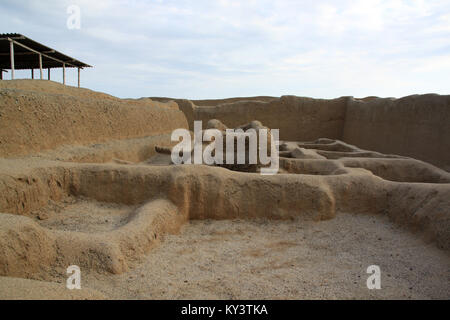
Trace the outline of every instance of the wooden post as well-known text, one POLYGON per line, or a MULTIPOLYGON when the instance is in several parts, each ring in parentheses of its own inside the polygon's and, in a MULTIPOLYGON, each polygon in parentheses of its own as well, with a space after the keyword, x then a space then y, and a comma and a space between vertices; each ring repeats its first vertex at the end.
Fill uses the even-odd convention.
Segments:
POLYGON ((12 41, 10 41, 10 52, 11 68, 11 79, 14 80, 14 73, 15 69, 14 60, 14 45, 12 41))
POLYGON ((81 68, 78 68, 78 88, 80 88, 80 72, 81 68))
POLYGON ((65 75, 65 63, 63 63, 63 84, 65 85, 66 84, 65 75))
POLYGON ((0 80, 3 80, 3 69, 0 69, 0 80))
POLYGON ((51 72, 49 67, 48 70, 48 80, 51 80, 51 72))
POLYGON ((42 62, 42 56, 43 55, 39 54, 39 61, 40 73, 40 77, 41 81, 43 79, 43 75, 42 62))
POLYGON ((34 69, 31 69, 31 78, 34 79, 34 69))

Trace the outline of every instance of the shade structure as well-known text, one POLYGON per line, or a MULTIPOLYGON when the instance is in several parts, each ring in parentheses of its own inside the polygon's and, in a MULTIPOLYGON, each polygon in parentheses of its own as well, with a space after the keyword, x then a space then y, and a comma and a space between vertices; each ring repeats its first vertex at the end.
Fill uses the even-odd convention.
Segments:
MULTIPOLYGON (((47 69, 50 76, 50 69, 55 68, 63 68, 63 82, 65 85, 65 80, 66 68, 78 68, 78 86, 80 86, 80 70, 84 68, 93 67, 89 65, 42 44, 31 39, 21 34, 15 33, 8 33, 6 34, 0 34, 0 74, 7 70, 11 70, 11 79, 14 79, 14 71, 26 69, 39 69, 40 78, 43 79, 43 69, 47 69)), ((34 71, 31 76, 34 78, 34 71)))

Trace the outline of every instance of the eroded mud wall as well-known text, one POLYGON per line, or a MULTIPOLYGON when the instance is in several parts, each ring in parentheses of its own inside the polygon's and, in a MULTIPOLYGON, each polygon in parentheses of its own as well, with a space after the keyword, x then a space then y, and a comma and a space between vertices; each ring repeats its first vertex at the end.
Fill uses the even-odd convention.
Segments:
POLYGON ((397 154, 411 157, 428 162, 449 171, 450 167, 450 96, 429 94, 410 96, 398 99, 378 98, 364 100, 349 99, 342 139, 344 141, 362 148, 379 152, 397 154))
POLYGON ((236 127, 254 120, 259 120, 267 127, 280 129, 280 139, 287 140, 311 140, 323 137, 338 139, 341 138, 344 121, 347 97, 330 100, 290 96, 284 96, 278 99, 265 99, 269 101, 253 100, 245 100, 220 104, 216 106, 194 106, 193 111, 193 118, 196 120, 201 120, 205 123, 210 119, 219 119, 229 127, 236 127))
POLYGON ((398 99, 373 97, 362 99, 347 97, 329 100, 289 96, 279 98, 263 97, 225 99, 221 100, 200 100, 196 101, 176 100, 180 108, 185 114, 192 130, 194 120, 201 120, 205 123, 210 119, 218 119, 230 127, 235 127, 256 119, 268 127, 280 129, 280 139, 287 140, 307 141, 319 138, 339 139, 364 149, 407 156, 428 162, 450 172, 450 96, 429 94, 410 96, 398 99))

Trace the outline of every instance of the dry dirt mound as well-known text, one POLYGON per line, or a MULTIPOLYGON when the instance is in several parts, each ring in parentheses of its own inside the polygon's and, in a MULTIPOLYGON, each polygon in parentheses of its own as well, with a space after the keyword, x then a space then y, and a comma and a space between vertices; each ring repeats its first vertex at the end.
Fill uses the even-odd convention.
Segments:
POLYGON ((187 128, 187 123, 183 113, 176 108, 170 107, 161 107, 160 103, 151 104, 147 103, 135 103, 129 100, 122 100, 85 89, 63 87, 60 91, 61 85, 47 81, 40 81, 36 84, 30 81, 19 80, 17 81, 2 81, 0 92, 0 157, 6 157, 30 154, 64 145, 83 145, 114 140, 136 138, 166 134, 170 134, 175 128, 187 128))
POLYGON ((129 99, 121 99, 105 93, 99 92, 84 88, 79 88, 61 84, 61 83, 45 80, 34 80, 20 79, 22 80, 4 81, 0 81, 0 89, 13 89, 43 93, 71 96, 77 98, 86 98, 106 100, 110 100, 116 102, 124 102, 135 105, 146 106, 155 106, 173 109, 178 109, 177 104, 171 99, 167 99, 164 101, 159 101, 159 99, 152 100, 151 98, 129 99))
POLYGON ((52 81, 44 80, 33 80, 22 79, 18 80, 14 80, 0 81, 0 89, 11 89, 20 90, 38 93, 42 93, 71 96, 78 98, 87 98, 107 100, 116 101, 120 101, 120 99, 110 95, 104 93, 93 91, 89 89, 84 88, 80 88, 64 85, 60 83, 52 81))

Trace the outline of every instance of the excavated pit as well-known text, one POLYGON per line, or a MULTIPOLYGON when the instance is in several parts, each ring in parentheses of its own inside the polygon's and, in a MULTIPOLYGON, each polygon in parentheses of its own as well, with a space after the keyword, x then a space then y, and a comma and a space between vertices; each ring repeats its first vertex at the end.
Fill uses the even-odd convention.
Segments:
MULTIPOLYGON (((119 140, 80 145, 64 145, 29 156, 0 158, 0 297, 21 296, 34 297, 37 290, 49 293, 64 285, 68 265, 80 265, 87 297, 146 299, 177 298, 257 299, 342 298, 449 298, 450 242, 450 174, 430 164, 411 158, 361 149, 336 139, 322 138, 307 142, 283 141, 280 145, 280 169, 277 175, 265 176, 258 173, 203 165, 172 165, 170 156, 156 152, 158 148, 174 146, 167 130, 136 138, 134 129, 124 138, 116 132, 119 140), (366 288, 367 266, 379 264, 383 271, 383 291, 373 292, 366 288), (10 289, 18 285, 22 289, 10 289)), ((167 108, 162 114, 173 113, 177 118, 175 126, 184 125, 177 109, 167 108)), ((141 123, 132 113, 128 121, 141 123)), ((126 102, 108 98, 114 100, 115 108, 126 102)), ((205 107, 210 114, 215 107, 205 107)), ((276 103, 272 100, 255 104, 276 103)), ((145 126, 140 126, 140 131, 145 133, 145 126)))
MULTIPOLYGON (((337 232, 353 232, 355 238, 364 237, 365 232, 374 232, 374 241, 403 242, 409 247, 411 241, 420 243, 410 248, 412 257, 405 260, 389 259, 387 267, 398 279, 392 282, 403 287, 411 285, 411 276, 403 277, 394 270, 397 263, 416 263, 423 246, 449 251, 448 219, 445 212, 450 200, 449 178, 446 172, 416 160, 399 158, 388 160, 377 155, 370 158, 314 159, 302 158, 304 153, 291 152, 280 158, 280 173, 273 176, 263 176, 257 173, 238 172, 218 167, 190 165, 173 166, 167 163, 167 156, 158 165, 151 161, 90 164, 39 159, 16 174, 2 175, 3 213, 1 227, 0 271, 2 275, 58 282, 64 282, 64 267, 75 264, 81 267, 92 288, 108 297, 151 298, 188 298, 172 290, 145 290, 137 279, 142 278, 166 287, 169 281, 187 282, 192 298, 204 298, 204 287, 192 284, 210 282, 211 278, 195 273, 197 267, 229 283, 230 292, 226 293, 207 286, 211 297, 224 298, 250 297, 253 293, 250 279, 239 294, 232 281, 232 273, 243 272, 218 256, 224 254, 234 261, 242 255, 248 278, 256 281, 259 276, 292 278, 289 286, 277 293, 274 278, 259 286, 268 292, 256 295, 261 298, 294 297, 320 298, 310 282, 300 282, 293 275, 302 259, 319 259, 315 255, 340 254, 338 249, 348 241, 332 235, 337 232), (165 267, 170 276, 165 280, 156 280, 153 275, 160 266, 151 259, 168 259, 166 252, 178 252, 186 268, 194 273, 189 277, 176 268, 165 267), (313 253, 293 252, 289 260, 272 252, 304 247, 297 237, 303 237, 308 227, 332 233, 325 238, 315 237, 316 246, 308 242, 313 253), (121 283, 124 275, 134 288, 140 289, 112 291, 106 284, 110 273, 121 283), (201 249, 205 231, 220 250, 201 249), (228 231, 206 231, 219 220, 228 221, 228 231), (265 244, 260 233, 271 228, 275 244, 265 244), (393 224, 409 231, 402 237, 395 237, 393 224), (231 237, 236 223, 244 239, 231 237), (290 231, 279 233, 272 228, 285 228, 291 224, 290 231), (350 231, 356 226, 363 228, 364 232, 350 231), (152 271, 148 275, 142 270, 146 267, 152 271), (198 248, 186 256, 193 246, 198 248), (382 238, 375 237, 382 230, 382 238), (266 255, 273 258, 262 259, 266 255)), ((388 297, 425 298, 446 298, 448 293, 435 279, 425 276, 423 282, 432 281, 434 287, 424 291, 417 289, 405 295, 397 290, 388 290, 388 297)), ((337 272, 336 277, 344 281, 344 267, 333 259, 326 272, 337 272)), ((428 258, 445 268, 450 265, 444 254, 437 251, 428 258)), ((378 297, 363 292, 354 280, 343 286, 358 293, 360 297, 378 297)), ((381 255, 384 247, 368 243, 366 249, 374 255, 381 255)), ((348 297, 334 288, 323 297, 348 297)), ((317 146, 307 153, 307 157, 319 155, 317 146)), ((20 168, 20 160, 2 160, 20 168)), ((349 247, 355 261, 360 251, 349 247)), ((427 266, 420 262, 417 271, 423 273, 427 266)), ((357 267, 351 267, 353 278, 358 276, 357 267)), ((322 284, 319 273, 312 276, 322 284)))
MULTIPOLYGON (((8 175, 9 183, 3 185, 4 205, 17 204, 3 211, 17 215, 18 219, 27 219, 34 232, 43 234, 46 241, 32 245, 45 246, 54 259, 47 262, 47 267, 55 267, 73 260, 83 267, 99 272, 111 272, 117 274, 126 272, 168 232, 176 232, 189 220, 218 219, 298 219, 317 222, 332 219, 341 212, 364 214, 386 215, 398 223, 414 231, 443 249, 448 249, 449 239, 447 227, 448 219, 440 208, 444 209, 450 200, 448 184, 403 184, 381 179, 365 169, 346 167, 345 161, 316 159, 287 159, 303 169, 271 176, 263 176, 257 173, 243 173, 215 167, 191 165, 167 166, 157 166, 146 164, 64 164, 60 162, 37 162, 34 168, 28 167, 28 174, 8 175), (71 248, 72 244, 77 246, 76 254, 71 248)), ((19 264, 21 260, 5 250, 0 261, 3 275, 31 276, 43 263, 37 262, 15 271, 10 267, 19 264)), ((442 180, 449 179, 446 173, 435 168, 436 175, 442 180)), ((19 232, 13 228, 6 227, 4 233, 19 232)), ((19 240, 12 238, 7 242, 19 240)))

